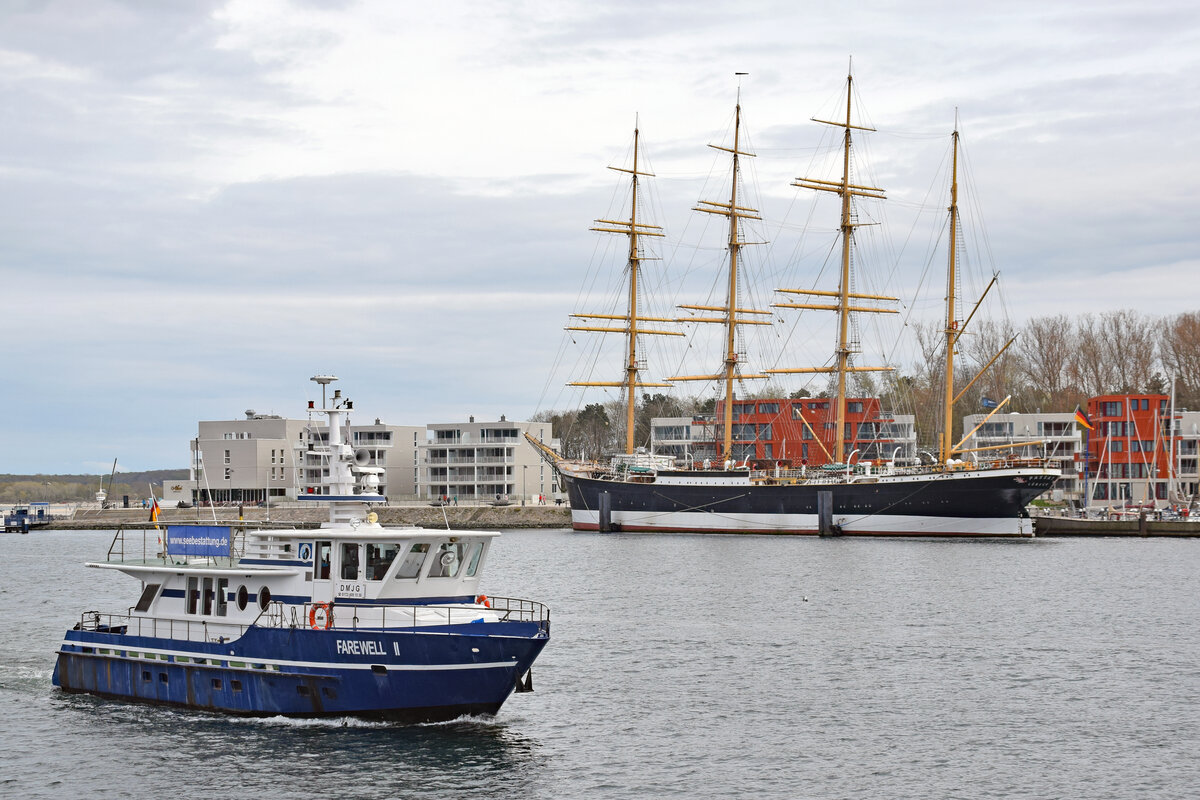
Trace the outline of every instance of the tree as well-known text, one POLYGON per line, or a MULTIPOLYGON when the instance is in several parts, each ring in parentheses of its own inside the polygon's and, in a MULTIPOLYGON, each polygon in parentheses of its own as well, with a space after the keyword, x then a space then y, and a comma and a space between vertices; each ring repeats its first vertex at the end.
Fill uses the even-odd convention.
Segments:
POLYGON ((1029 395, 1039 408, 1044 407, 1048 409, 1063 406, 1062 397, 1066 388, 1068 365, 1072 355, 1074 341, 1074 326, 1067 314, 1029 319, 1015 345, 1019 370, 1029 389, 1029 395))
POLYGON ((1167 374, 1175 380, 1177 402, 1181 407, 1200 408, 1200 311, 1179 314, 1162 325, 1159 341, 1159 354, 1162 365, 1167 374))

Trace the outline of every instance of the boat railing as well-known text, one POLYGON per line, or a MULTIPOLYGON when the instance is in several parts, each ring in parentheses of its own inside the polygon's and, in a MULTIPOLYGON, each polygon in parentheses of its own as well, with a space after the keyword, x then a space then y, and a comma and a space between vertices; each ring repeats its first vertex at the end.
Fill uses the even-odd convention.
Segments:
POLYGON ((110 613, 95 611, 85 611, 81 617, 77 630, 145 637, 173 639, 191 641, 209 641, 221 643, 240 637, 252 626, 226 621, 202 619, 183 619, 142 615, 130 612, 110 613))
POLYGON ((151 638, 222 643, 239 638, 252 628, 294 629, 307 628, 359 631, 414 629, 433 626, 469 624, 475 622, 533 622, 548 633, 550 614, 548 607, 536 601, 513 598, 488 597, 490 608, 471 605, 358 606, 333 604, 329 625, 313 615, 313 610, 326 604, 287 605, 278 601, 270 602, 252 623, 246 624, 216 619, 195 619, 151 616, 128 612, 84 611, 75 630, 151 638))
MULTIPOLYGON (((122 563, 135 562, 145 563, 156 562, 164 564, 176 563, 167 551, 167 525, 159 528, 118 529, 114 535, 106 555, 106 561, 112 563, 122 563)), ((246 545, 246 523, 240 521, 222 524, 230 528, 230 556, 207 557, 207 560, 221 564, 230 563, 244 556, 246 545)), ((173 558, 184 558, 187 563, 196 563, 195 558, 186 556, 177 556, 173 558)))
POLYGON ((548 630, 550 615, 549 608, 541 603, 529 600, 488 596, 486 606, 464 604, 452 605, 389 605, 369 606, 346 603, 307 603, 287 606, 278 602, 271 603, 268 608, 277 607, 273 613, 264 612, 254 624, 265 627, 302 628, 307 627, 340 630, 375 630, 468 624, 478 622, 533 622, 548 630))

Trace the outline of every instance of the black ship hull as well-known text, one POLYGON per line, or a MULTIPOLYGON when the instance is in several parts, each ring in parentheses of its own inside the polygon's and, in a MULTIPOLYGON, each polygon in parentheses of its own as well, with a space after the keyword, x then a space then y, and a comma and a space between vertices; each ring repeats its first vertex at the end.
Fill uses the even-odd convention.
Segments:
POLYGON ((677 532, 1016 537, 1033 535, 1032 525, 1025 510, 1030 501, 1048 490, 1060 472, 1035 466, 1000 469, 954 471, 789 483, 753 481, 747 472, 660 472, 628 479, 559 473, 570 500, 573 529, 639 532, 677 532))

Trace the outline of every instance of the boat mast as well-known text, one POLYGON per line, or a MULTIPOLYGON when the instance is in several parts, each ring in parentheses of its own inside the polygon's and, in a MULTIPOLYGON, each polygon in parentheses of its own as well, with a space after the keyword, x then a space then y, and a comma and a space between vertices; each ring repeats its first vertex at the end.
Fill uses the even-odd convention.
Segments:
POLYGON ((736 345, 738 257, 740 251, 737 193, 740 175, 739 149, 740 139, 740 90, 735 112, 734 142, 732 152, 732 177, 731 184, 728 245, 729 259, 726 319, 726 349, 724 363, 724 388, 723 428, 724 434, 722 456, 726 461, 732 458, 732 412, 734 393, 734 382, 737 365, 736 345))
POLYGON ((960 332, 955 318, 957 232, 958 228, 958 196, 957 169, 959 134, 956 127, 952 135, 953 143, 950 216, 949 221, 949 249, 946 304, 946 326, 944 332, 946 339, 946 352, 944 389, 943 422, 940 438, 940 461, 944 466, 952 456, 951 440, 952 436, 954 396, 954 354, 960 332))
POLYGON ((842 243, 840 284, 837 292, 794 289, 776 289, 780 292, 838 298, 836 304, 792 303, 774 303, 775 307, 829 310, 837 312, 839 331, 835 367, 815 368, 789 368, 766 370, 767 374, 830 373, 836 374, 836 420, 833 444, 833 457, 835 464, 845 461, 846 375, 851 372, 892 371, 892 367, 877 367, 849 366, 853 352, 850 328, 850 312, 883 313, 899 313, 896 309, 851 305, 851 300, 897 301, 895 297, 854 293, 851 289, 851 261, 854 229, 859 224, 854 221, 852 197, 858 196, 876 199, 886 199, 883 189, 850 183, 850 157, 852 142, 852 130, 874 131, 874 128, 852 124, 852 74, 847 77, 846 110, 844 123, 813 119, 817 122, 844 128, 843 145, 843 173, 839 183, 808 178, 798 178, 792 186, 836 193, 841 197, 841 218, 840 227, 842 243))
POLYGON ((724 324, 725 328, 725 343, 724 366, 722 372, 714 375, 676 376, 668 380, 722 380, 724 385, 722 460, 732 460, 732 434, 734 383, 736 379, 763 379, 767 376, 739 374, 736 335, 738 325, 771 325, 770 320, 739 318, 738 314, 749 315, 769 315, 773 312, 738 307, 738 259, 742 242, 740 236, 740 219, 762 220, 757 210, 739 205, 738 188, 740 181, 740 156, 755 157, 755 154, 740 150, 740 87, 735 108, 735 120, 733 148, 709 144, 712 148, 730 153, 732 157, 732 174, 730 199, 728 204, 702 200, 693 210, 729 217, 729 227, 727 247, 729 254, 727 301, 725 306, 681 305, 682 309, 721 312, 724 316, 708 318, 687 318, 680 321, 724 324))
POLYGON ((626 397, 626 423, 625 454, 633 454, 635 447, 635 420, 637 389, 643 387, 670 387, 669 383, 640 383, 637 376, 644 367, 637 354, 637 336, 642 335, 670 335, 683 336, 682 332, 645 329, 638 326, 638 322, 673 322, 672 318, 638 316, 638 288, 642 258, 640 236, 663 237, 662 227, 638 222, 638 176, 654 177, 653 173, 638 171, 640 129, 635 124, 632 169, 609 166, 612 170, 629 174, 631 178, 631 210, 629 221, 598 219, 590 230, 623 234, 629 237, 628 265, 629 277, 627 315, 573 314, 574 318, 597 319, 626 322, 627 327, 570 326, 565 330, 617 333, 623 333, 627 336, 625 378, 623 382, 572 382, 570 386, 611 387, 623 387, 626 397))

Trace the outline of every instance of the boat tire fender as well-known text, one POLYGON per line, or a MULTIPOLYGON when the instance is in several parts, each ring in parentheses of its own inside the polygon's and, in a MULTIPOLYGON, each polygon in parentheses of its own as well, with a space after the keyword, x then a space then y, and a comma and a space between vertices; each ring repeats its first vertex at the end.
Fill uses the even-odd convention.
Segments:
POLYGON ((309 619, 310 627, 314 629, 327 629, 331 628, 333 621, 333 609, 331 603, 316 603, 312 605, 309 614, 309 619), (323 622, 318 619, 318 610, 324 612, 324 618, 323 622))

